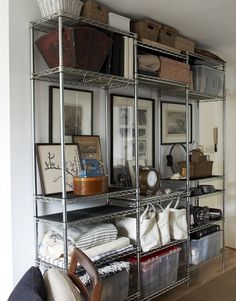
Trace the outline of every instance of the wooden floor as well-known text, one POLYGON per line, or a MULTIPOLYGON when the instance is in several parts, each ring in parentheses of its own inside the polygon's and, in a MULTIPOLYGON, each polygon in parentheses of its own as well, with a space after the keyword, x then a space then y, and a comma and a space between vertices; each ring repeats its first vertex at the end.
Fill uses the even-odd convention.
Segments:
POLYGON ((176 301, 181 297, 198 288, 203 284, 229 270, 232 268, 236 267, 236 250, 234 249, 226 248, 225 253, 225 262, 224 269, 222 269, 222 259, 220 258, 215 259, 206 264, 202 266, 198 269, 191 272, 191 279, 188 286, 185 284, 178 287, 174 289, 169 292, 162 295, 155 299, 155 301, 176 301))

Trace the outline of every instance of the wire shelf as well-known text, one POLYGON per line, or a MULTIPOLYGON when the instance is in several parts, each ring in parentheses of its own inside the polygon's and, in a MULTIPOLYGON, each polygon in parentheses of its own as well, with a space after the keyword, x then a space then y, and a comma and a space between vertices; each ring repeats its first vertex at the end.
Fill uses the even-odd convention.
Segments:
MULTIPOLYGON (((125 251, 120 251, 118 254, 118 252, 111 255, 106 256, 98 260, 93 261, 93 262, 96 266, 98 268, 105 265, 117 260, 119 260, 122 258, 132 255, 134 255, 137 251, 136 247, 133 248, 133 249, 125 251)), ((63 259, 43 258, 40 257, 36 259, 36 263, 37 265, 41 265, 47 268, 58 268, 63 270, 64 268, 64 261, 63 259)), ((83 270, 82 269, 79 265, 77 271, 77 272, 81 270, 83 270)))
MULTIPOLYGON (((105 199, 113 197, 118 197, 132 195, 137 191, 136 189, 132 189, 120 190, 116 189, 116 190, 101 194, 85 196, 77 196, 70 193, 68 193, 66 199, 66 203, 69 204, 77 203, 82 201, 86 201, 100 199, 105 199)), ((61 194, 57 194, 52 196, 35 195, 35 199, 36 201, 49 202, 62 202, 63 199, 61 194)))
MULTIPOLYGON (((172 193, 156 195, 150 196, 151 197, 140 196, 140 207, 145 206, 149 203, 156 204, 154 203, 166 202, 164 201, 174 200, 179 197, 182 198, 186 197, 186 191, 178 191, 172 193)), ((117 197, 115 200, 118 205, 119 201, 123 204, 127 203, 130 207, 135 206, 136 206, 136 195, 133 194, 133 195, 124 196, 124 197, 118 199, 117 197)), ((111 203, 113 203, 113 199, 112 198, 111 203)))
POLYGON ((132 294, 125 299, 124 301, 125 301, 139 300, 141 294, 139 292, 135 292, 137 293, 132 294))
POLYGON ((216 196, 221 195, 224 193, 224 190, 216 190, 215 192, 207 193, 202 194, 194 196, 191 196, 191 198, 195 198, 197 197, 199 199, 205 198, 212 197, 216 196))
POLYGON ((173 284, 155 293, 150 295, 150 296, 143 298, 141 298, 141 301, 146 301, 151 300, 163 294, 180 285, 185 283, 190 280, 190 277, 185 277, 177 281, 173 284))
MULTIPOLYGON (((81 225, 99 222, 104 221, 115 218, 122 217, 135 214, 137 209, 130 209, 128 208, 109 205, 105 206, 96 207, 78 210, 68 211, 67 214, 67 225, 70 226, 77 225, 81 225)), ((60 225, 63 221, 63 215, 61 212, 59 213, 52 214, 36 217, 36 222, 42 222, 48 224, 56 225, 60 225)))
POLYGON ((138 44, 136 44, 140 47, 151 50, 158 52, 158 53, 170 55, 170 56, 179 58, 183 60, 186 60, 187 56, 185 54, 177 53, 177 52, 158 47, 157 47, 147 44, 143 42, 138 41, 138 44))
POLYGON ((189 51, 188 51, 185 53, 189 56, 190 60, 197 60, 195 59, 203 61, 204 63, 211 66, 215 68, 223 68, 225 64, 223 61, 218 60, 202 55, 197 53, 193 53, 189 51))
POLYGON ((139 74, 138 77, 138 82, 142 84, 149 85, 153 85, 158 86, 161 88, 167 88, 165 89, 175 88, 175 91, 177 90, 176 88, 180 88, 183 89, 179 91, 181 91, 181 95, 184 95, 185 91, 184 89, 185 89, 189 86, 186 84, 181 82, 175 81, 170 80, 148 75, 139 74))
POLYGON ((79 16, 76 18, 71 15, 67 13, 61 14, 56 13, 51 15, 47 18, 44 18, 37 21, 33 22, 30 23, 30 28, 43 32, 48 32, 52 30, 54 30, 58 28, 58 17, 61 16, 63 17, 63 26, 72 26, 76 24, 79 25, 80 23, 84 23, 89 25, 103 29, 107 31, 111 31, 119 34, 135 38, 137 35, 136 33, 125 31, 120 29, 98 21, 86 18, 86 17, 79 16))
POLYGON ((64 72, 64 80, 65 84, 69 84, 73 85, 78 84, 82 84, 88 86, 107 88, 112 89, 112 88, 127 87, 135 84, 135 79, 126 78, 118 76, 105 74, 96 72, 79 69, 66 67, 56 67, 54 68, 48 69, 37 73, 33 73, 31 79, 38 80, 55 83, 59 83, 59 76, 60 72, 64 72))
MULTIPOLYGON (((190 234, 192 233, 196 233, 195 232, 203 230, 215 225, 215 223, 206 223, 206 224, 199 226, 192 226, 190 229, 190 234)), ((217 221, 219 222, 223 220, 222 218, 221 220, 217 221)))

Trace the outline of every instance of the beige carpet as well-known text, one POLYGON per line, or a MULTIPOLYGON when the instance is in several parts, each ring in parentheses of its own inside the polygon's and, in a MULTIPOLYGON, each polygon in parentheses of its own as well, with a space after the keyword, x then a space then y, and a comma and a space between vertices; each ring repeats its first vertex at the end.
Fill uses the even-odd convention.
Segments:
POLYGON ((216 278, 206 283, 199 288, 184 296, 176 300, 179 301, 232 301, 236 301, 236 268, 232 268, 234 269, 230 270, 216 278))

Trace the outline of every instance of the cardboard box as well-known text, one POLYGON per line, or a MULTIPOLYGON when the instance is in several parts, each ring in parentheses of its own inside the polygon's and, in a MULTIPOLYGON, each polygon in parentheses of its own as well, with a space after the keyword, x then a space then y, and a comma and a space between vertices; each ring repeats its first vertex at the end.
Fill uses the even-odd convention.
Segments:
POLYGON ((177 35, 175 40, 175 44, 174 47, 184 52, 188 51, 193 52, 194 52, 195 46, 195 42, 192 40, 191 40, 179 35, 177 35))

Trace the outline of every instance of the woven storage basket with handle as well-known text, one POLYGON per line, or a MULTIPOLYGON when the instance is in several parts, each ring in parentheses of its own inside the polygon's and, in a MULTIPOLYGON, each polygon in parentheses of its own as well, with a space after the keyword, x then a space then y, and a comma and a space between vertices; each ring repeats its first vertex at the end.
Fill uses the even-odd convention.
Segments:
MULTIPOLYGON (((196 150, 192 150, 192 159, 190 163, 190 177, 191 179, 202 178, 212 176, 213 161, 210 161, 208 156, 206 156, 198 149, 194 149, 196 150)), ((180 173, 182 176, 186 176, 186 161, 183 161, 179 162, 180 173)))

